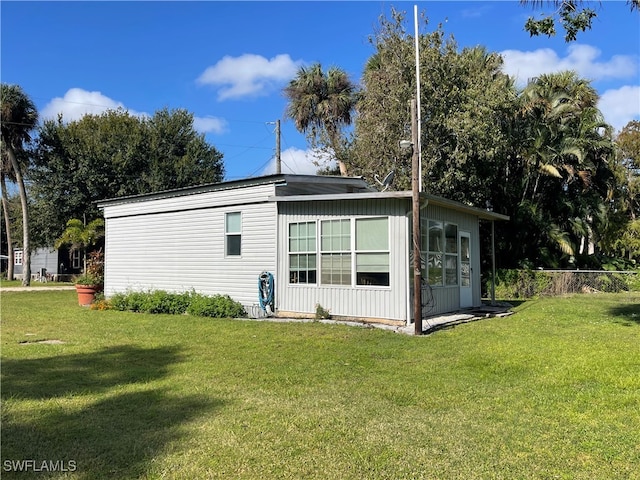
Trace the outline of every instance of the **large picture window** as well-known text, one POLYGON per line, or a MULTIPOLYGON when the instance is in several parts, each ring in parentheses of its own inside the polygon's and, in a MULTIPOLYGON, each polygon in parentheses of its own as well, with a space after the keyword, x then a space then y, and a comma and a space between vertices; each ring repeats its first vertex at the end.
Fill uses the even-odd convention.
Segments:
POLYGON ((356 219, 356 285, 366 285, 389 286, 389 237, 388 218, 370 218, 356 219))
POLYGON ((351 249, 351 222, 348 218, 339 220, 329 220, 321 222, 321 283, 331 285, 351 285, 351 264, 352 260, 351 249))
POLYGON ((428 220, 426 232, 423 231, 422 242, 422 248, 427 251, 426 277, 431 286, 453 286, 458 285, 458 236, 457 225, 433 220, 428 220))
POLYGON ((241 212, 232 212, 230 213, 226 213, 225 218, 225 252, 226 256, 241 256, 241 212))
POLYGON ((304 222, 302 223, 289 223, 289 283, 315 284, 317 281, 316 250, 316 222, 304 222))
POLYGON ((310 284, 356 286, 390 286, 390 254, 389 221, 388 217, 368 217, 366 218, 346 218, 327 220, 316 222, 296 222, 288 224, 289 284, 310 284))

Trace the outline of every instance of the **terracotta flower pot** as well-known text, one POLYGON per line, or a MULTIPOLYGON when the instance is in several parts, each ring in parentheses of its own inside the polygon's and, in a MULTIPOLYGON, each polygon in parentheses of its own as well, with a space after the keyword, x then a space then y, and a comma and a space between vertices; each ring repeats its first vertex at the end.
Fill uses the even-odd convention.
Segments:
POLYGON ((94 300, 96 293, 101 290, 100 286, 94 285, 85 285, 77 284, 75 285, 78 296, 79 305, 84 306, 89 306, 94 300))

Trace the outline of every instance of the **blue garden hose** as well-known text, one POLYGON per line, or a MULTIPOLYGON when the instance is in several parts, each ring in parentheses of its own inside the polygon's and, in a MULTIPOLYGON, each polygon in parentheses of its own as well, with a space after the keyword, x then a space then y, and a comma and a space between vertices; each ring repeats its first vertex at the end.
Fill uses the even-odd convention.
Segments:
POLYGON ((258 279, 259 297, 259 304, 262 310, 269 315, 273 314, 274 310, 274 276, 269 272, 264 271, 260 274, 258 279))

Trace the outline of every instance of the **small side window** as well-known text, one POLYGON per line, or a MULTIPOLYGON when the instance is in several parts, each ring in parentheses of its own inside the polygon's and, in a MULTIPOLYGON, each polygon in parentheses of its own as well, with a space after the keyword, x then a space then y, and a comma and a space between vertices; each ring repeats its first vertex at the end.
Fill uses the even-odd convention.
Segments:
POLYGON ((241 212, 232 212, 225 215, 225 252, 226 256, 241 256, 241 212))

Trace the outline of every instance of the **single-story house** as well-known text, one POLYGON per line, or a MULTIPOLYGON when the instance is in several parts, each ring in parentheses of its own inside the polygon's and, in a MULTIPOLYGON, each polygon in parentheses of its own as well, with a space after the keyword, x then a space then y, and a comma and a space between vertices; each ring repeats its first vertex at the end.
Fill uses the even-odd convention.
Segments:
MULTIPOLYGON (((79 251, 74 251, 71 255, 68 249, 64 248, 56 249, 52 247, 46 248, 38 248, 32 251, 30 258, 32 279, 39 280, 69 280, 73 275, 81 272, 82 268, 82 259, 79 251)), ((13 249, 14 275, 17 278, 22 278, 24 266, 24 257, 22 249, 13 249)))
MULTIPOLYGON (((133 290, 195 291, 205 294, 227 294, 244 305, 248 312, 254 311, 259 302, 261 275, 266 272, 273 278, 274 315, 284 317, 314 316, 318 304, 334 317, 397 325, 412 323, 412 257, 411 228, 412 214, 411 191, 375 191, 362 178, 278 174, 266 176, 106 200, 99 203, 105 219, 105 296, 133 290)), ((424 269, 426 309, 433 315, 481 305, 479 220, 508 220, 506 216, 422 193, 421 198, 421 247, 424 269)))

